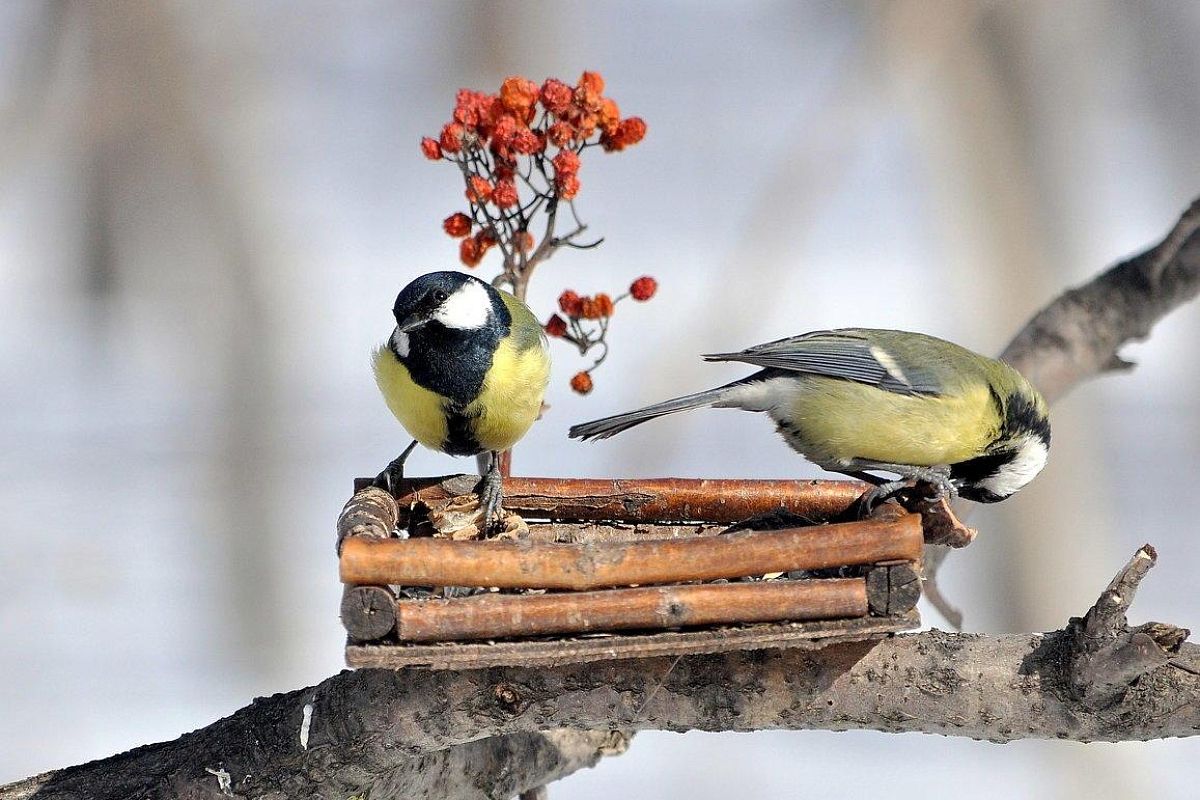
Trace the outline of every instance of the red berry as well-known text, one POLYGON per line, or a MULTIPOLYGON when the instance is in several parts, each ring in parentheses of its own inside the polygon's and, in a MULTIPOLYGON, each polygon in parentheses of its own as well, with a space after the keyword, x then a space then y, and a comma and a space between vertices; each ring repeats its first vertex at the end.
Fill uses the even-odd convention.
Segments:
POLYGON ((642 276, 634 281, 630 286, 630 294, 634 300, 641 301, 646 301, 652 298, 656 292, 657 288, 657 282, 652 276, 642 276))
POLYGON ((570 381, 571 388, 577 393, 586 395, 592 391, 593 387, 593 382, 588 372, 581 371, 575 374, 570 381))

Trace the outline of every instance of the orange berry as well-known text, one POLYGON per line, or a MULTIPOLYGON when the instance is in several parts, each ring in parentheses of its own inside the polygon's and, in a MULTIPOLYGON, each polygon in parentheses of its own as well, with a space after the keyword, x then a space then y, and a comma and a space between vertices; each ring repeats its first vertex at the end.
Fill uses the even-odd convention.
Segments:
POLYGON ((614 310, 614 302, 608 294, 604 293, 599 293, 594 297, 594 302, 596 307, 596 311, 600 317, 611 317, 614 310))
POLYGON ((474 237, 463 239, 460 245, 460 259, 462 263, 468 267, 474 267, 479 264, 484 254, 483 249, 474 237))
POLYGON ((570 200, 577 196, 580 186, 580 182, 576 175, 572 174, 556 176, 556 184, 560 197, 567 200, 570 200))
POLYGON ((540 151, 544 146, 544 140, 533 131, 525 127, 517 132, 512 141, 512 147, 518 153, 526 155, 530 155, 540 151))
POLYGON ((575 291, 567 289, 558 297, 558 303, 561 310, 570 317, 579 318, 582 313, 582 299, 575 291))
POLYGON ((598 72, 584 71, 579 82, 579 86, 593 92, 598 95, 603 93, 605 86, 604 80, 598 72))
POLYGON ((429 137, 423 137, 420 144, 422 152, 428 160, 440 160, 442 157, 442 150, 438 141, 429 137))
POLYGON ((577 153, 571 150, 562 150, 551 160, 557 176, 575 175, 580 167, 580 159, 577 153))
POLYGON ((610 134, 617 130, 620 121, 618 105, 614 101, 608 98, 604 98, 601 103, 600 109, 598 115, 598 123, 602 131, 606 134, 610 134))
POLYGON ((479 176, 471 176, 468 181, 468 186, 465 193, 468 201, 474 203, 481 204, 486 202, 491 198, 493 190, 487 180, 479 176))
POLYGON ((445 219, 443 223, 443 227, 446 233, 451 236, 457 238, 466 236, 470 233, 472 225, 472 221, 470 217, 461 212, 456 212, 445 219))
POLYGON ((552 78, 545 81, 540 90, 539 96, 544 107, 553 114, 558 115, 564 112, 571 103, 573 95, 571 88, 561 81, 552 78))
POLYGON ((576 133, 573 127, 568 123, 563 121, 559 121, 551 125, 547 131, 547 138, 551 144, 559 147, 563 147, 570 143, 576 133))
POLYGON ((593 382, 588 372, 581 371, 575 374, 570 381, 571 388, 577 393, 585 395, 591 392, 593 388, 593 382))
POLYGON ((519 76, 510 76, 504 80, 500 92, 500 100, 505 107, 523 118, 537 100, 539 92, 537 84, 519 76))
POLYGON ((631 117, 622 121, 618 128, 618 135, 625 146, 636 144, 643 139, 647 131, 647 126, 644 120, 639 117, 631 117))
POLYGON ((497 184, 492 194, 492 200, 498 207, 503 208, 510 207, 517 204, 519 200, 518 191, 516 185, 511 181, 502 181, 497 184))
POLYGON ((490 132, 493 148, 502 148, 511 145, 512 140, 517 131, 517 120, 510 114, 505 113, 499 116, 496 121, 490 132))
POLYGON ((450 123, 443 127, 439 140, 442 151, 456 153, 462 149, 462 144, 464 129, 462 125, 458 123, 450 123))

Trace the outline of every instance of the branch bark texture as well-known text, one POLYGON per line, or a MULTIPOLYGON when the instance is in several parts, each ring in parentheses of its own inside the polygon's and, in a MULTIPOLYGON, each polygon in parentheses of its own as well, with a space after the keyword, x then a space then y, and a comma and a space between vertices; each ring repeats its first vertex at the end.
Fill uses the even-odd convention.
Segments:
POLYGON ((1083 381, 1112 370, 1129 369, 1134 365, 1118 356, 1118 350, 1129 341, 1145 339, 1159 320, 1200 293, 1200 199, 1195 200, 1160 244, 1115 266, 1081 286, 1067 291, 1037 313, 1004 350, 1000 357, 1019 370, 1035 384, 1050 403, 1055 401, 1083 381))

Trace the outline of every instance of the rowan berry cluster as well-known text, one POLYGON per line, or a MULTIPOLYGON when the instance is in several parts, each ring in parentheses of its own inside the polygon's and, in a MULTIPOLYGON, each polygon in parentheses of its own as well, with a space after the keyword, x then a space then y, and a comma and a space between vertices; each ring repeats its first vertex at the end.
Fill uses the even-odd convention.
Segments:
POLYGON ((565 317, 556 313, 551 315, 544 326, 546 333, 553 337, 560 338, 576 346, 583 356, 596 345, 602 348, 601 354, 588 369, 576 373, 570 381, 571 389, 581 394, 588 394, 593 388, 591 372, 603 362, 608 352, 607 335, 609 323, 617 304, 628 298, 641 302, 651 300, 657 289, 657 282, 652 276, 643 276, 634 281, 627 292, 614 298, 605 293, 598 293, 592 296, 582 296, 569 288, 558 297, 559 309, 565 317))
MULTIPOLYGON (((622 117, 614 99, 604 96, 605 82, 599 73, 585 71, 574 86, 550 77, 540 85, 520 76, 507 77, 496 94, 460 89, 451 118, 437 137, 422 138, 421 149, 427 159, 455 163, 462 174, 467 208, 443 219, 446 234, 459 240, 459 260, 474 269, 494 247, 503 255, 502 272, 492 283, 509 286, 518 298, 524 300, 533 269, 560 248, 590 249, 602 241, 578 242, 587 227, 576 213, 575 201, 581 189, 581 155, 592 147, 615 153, 640 142, 646 134, 646 124, 640 117, 622 117), (555 233, 560 211, 565 205, 575 225, 568 233, 555 233), (531 232, 537 222, 541 239, 531 232)), ((607 356, 606 333, 615 305, 627 296, 643 302, 653 296, 657 283, 649 276, 636 280, 627 292, 614 299, 603 293, 583 298, 568 289, 558 301, 565 318, 554 314, 546 324, 546 333, 573 343, 583 355, 596 346, 604 348, 592 366, 572 377, 571 388, 584 395, 592 390, 591 373, 607 356)))
POLYGON ((442 222, 445 232, 461 240, 459 258, 466 267, 476 267, 493 246, 503 253, 506 280, 516 286, 524 267, 543 259, 558 246, 588 247, 572 241, 586 229, 575 214, 575 231, 555 237, 554 223, 560 201, 574 201, 580 190, 581 152, 596 146, 614 153, 643 140, 647 124, 638 117, 621 118, 616 101, 603 95, 604 79, 597 72, 585 72, 574 87, 552 77, 540 85, 517 75, 505 79, 496 95, 462 88, 458 93, 451 121, 445 124, 438 137, 422 138, 421 150, 428 159, 454 162, 463 174, 468 212, 456 212, 442 222), (542 212, 547 216, 546 229, 536 250, 531 226, 542 212))

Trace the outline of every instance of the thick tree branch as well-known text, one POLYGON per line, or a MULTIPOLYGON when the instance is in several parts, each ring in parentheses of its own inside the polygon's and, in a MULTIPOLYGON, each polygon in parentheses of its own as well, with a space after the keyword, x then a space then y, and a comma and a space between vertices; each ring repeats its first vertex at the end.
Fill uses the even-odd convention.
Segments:
POLYGON ((1136 586, 1155 559, 1148 545, 1121 571, 1086 615, 1056 633, 989 636, 931 631, 872 642, 843 643, 816 650, 755 651, 699 656, 602 662, 553 668, 499 668, 464 672, 366 669, 341 673, 315 687, 259 700, 228 718, 169 743, 144 747, 114 758, 57 772, 0 790, 2 800, 34 798, 220 797, 225 779, 228 797, 505 797, 537 787, 623 747, 628 737, 602 731, 643 729, 729 731, 792 729, 914 731, 1006 742, 1026 738, 1119 741, 1197 735, 1200 726, 1200 647, 1182 642, 1188 632, 1156 622, 1130 629, 1124 617, 1136 586))
POLYGON ((1117 351, 1126 343, 1146 338, 1160 318, 1200 294, 1200 199, 1195 200, 1160 244, 1115 266, 1080 287, 1069 290, 1038 312, 1008 345, 1000 356, 1028 377, 1052 403, 1082 381, 1112 370, 1128 369, 1134 365, 1120 358, 1117 351))
POLYGON ((378 729, 350 731, 336 721, 321 727, 316 711, 311 717, 310 731, 320 728, 343 737, 335 744, 310 738, 304 748, 299 737, 306 707, 315 695, 344 698, 358 690, 357 673, 343 672, 314 687, 258 700, 231 716, 171 742, 145 746, 110 758, 40 775, 0 788, 0 800, 128 800, 134 798, 180 798, 188 800, 243 798, 338 800, 358 798, 498 799, 513 797, 594 764, 604 755, 619 754, 627 748, 630 735, 618 732, 561 730, 527 731, 471 741, 444 749, 432 750, 413 745, 393 733, 378 729))

